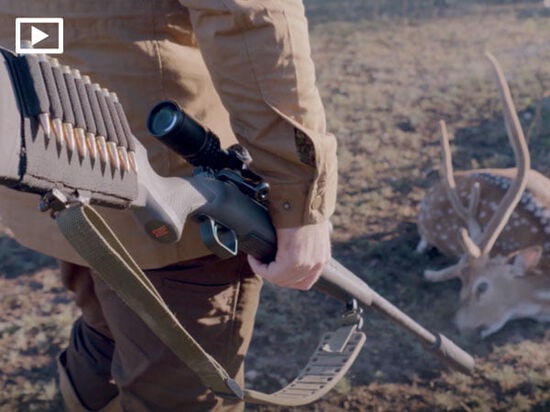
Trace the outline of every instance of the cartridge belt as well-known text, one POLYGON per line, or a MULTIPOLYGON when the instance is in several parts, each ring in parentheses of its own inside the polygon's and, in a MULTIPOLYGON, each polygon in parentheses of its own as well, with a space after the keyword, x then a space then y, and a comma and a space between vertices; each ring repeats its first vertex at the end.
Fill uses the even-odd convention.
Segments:
POLYGON ((11 181, 11 187, 43 194, 55 188, 69 195, 77 191, 80 196, 89 196, 93 202, 113 207, 126 208, 137 196, 137 164, 135 158, 135 138, 132 134, 126 115, 116 95, 94 83, 86 76, 81 76, 78 70, 72 70, 67 66, 61 66, 55 59, 34 55, 17 56, 6 50, 0 50, 8 65, 13 87, 17 90, 19 108, 22 114, 21 135, 17 175, 11 170, 7 172, 0 170, 0 179, 11 181))

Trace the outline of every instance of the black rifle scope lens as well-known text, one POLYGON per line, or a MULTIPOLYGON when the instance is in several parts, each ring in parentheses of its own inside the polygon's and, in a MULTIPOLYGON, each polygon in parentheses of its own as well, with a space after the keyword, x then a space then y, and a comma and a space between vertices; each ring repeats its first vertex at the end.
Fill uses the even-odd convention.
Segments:
POLYGON ((168 101, 160 103, 154 107, 149 116, 148 127, 149 130, 154 136, 161 137, 171 133, 177 125, 179 119, 181 122, 181 113, 178 106, 175 103, 168 101))
POLYGON ((163 143, 192 163, 196 157, 212 156, 209 150, 219 150, 219 143, 216 143, 217 138, 210 133, 201 125, 189 116, 185 114, 175 102, 169 101, 163 101, 154 106, 149 115, 147 126, 152 135, 156 137, 163 143), (213 147, 211 143, 215 143, 213 147))

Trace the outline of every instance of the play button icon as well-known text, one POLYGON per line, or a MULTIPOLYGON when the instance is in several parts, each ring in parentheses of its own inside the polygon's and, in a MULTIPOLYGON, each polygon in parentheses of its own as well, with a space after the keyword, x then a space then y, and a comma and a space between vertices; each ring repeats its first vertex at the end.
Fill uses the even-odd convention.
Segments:
POLYGON ((36 17, 20 17, 15 19, 15 35, 16 33, 15 43, 16 53, 23 54, 59 54, 63 53, 63 18, 53 17, 36 18, 36 17))
POLYGON ((33 46, 49 37, 49 34, 48 34, 32 25, 31 30, 31 45, 33 46))

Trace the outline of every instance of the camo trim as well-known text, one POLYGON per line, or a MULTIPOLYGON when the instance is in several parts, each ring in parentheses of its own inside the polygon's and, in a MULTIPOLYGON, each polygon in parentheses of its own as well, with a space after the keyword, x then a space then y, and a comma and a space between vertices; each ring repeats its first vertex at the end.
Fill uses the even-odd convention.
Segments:
POLYGON ((297 149, 298 154, 301 162, 305 164, 310 166, 315 167, 316 163, 314 146, 310 138, 303 132, 295 127, 295 141, 297 149))

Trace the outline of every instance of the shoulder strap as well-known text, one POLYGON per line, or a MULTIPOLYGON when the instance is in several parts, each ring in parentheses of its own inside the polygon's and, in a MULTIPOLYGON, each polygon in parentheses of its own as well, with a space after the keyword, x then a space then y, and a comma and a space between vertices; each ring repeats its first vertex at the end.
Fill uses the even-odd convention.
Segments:
POLYGON ((194 371, 205 385, 221 396, 237 397, 248 402, 289 406, 299 406, 315 401, 332 389, 352 365, 365 341, 365 335, 357 330, 358 322, 346 322, 335 332, 325 334, 307 365, 297 378, 284 388, 274 394, 267 394, 251 390, 243 390, 237 382, 232 379, 221 365, 205 351, 181 324, 168 307, 152 284, 99 214, 91 206, 78 203, 59 212, 56 218, 60 230, 75 249, 98 274, 101 278, 148 326, 184 363, 194 371))

